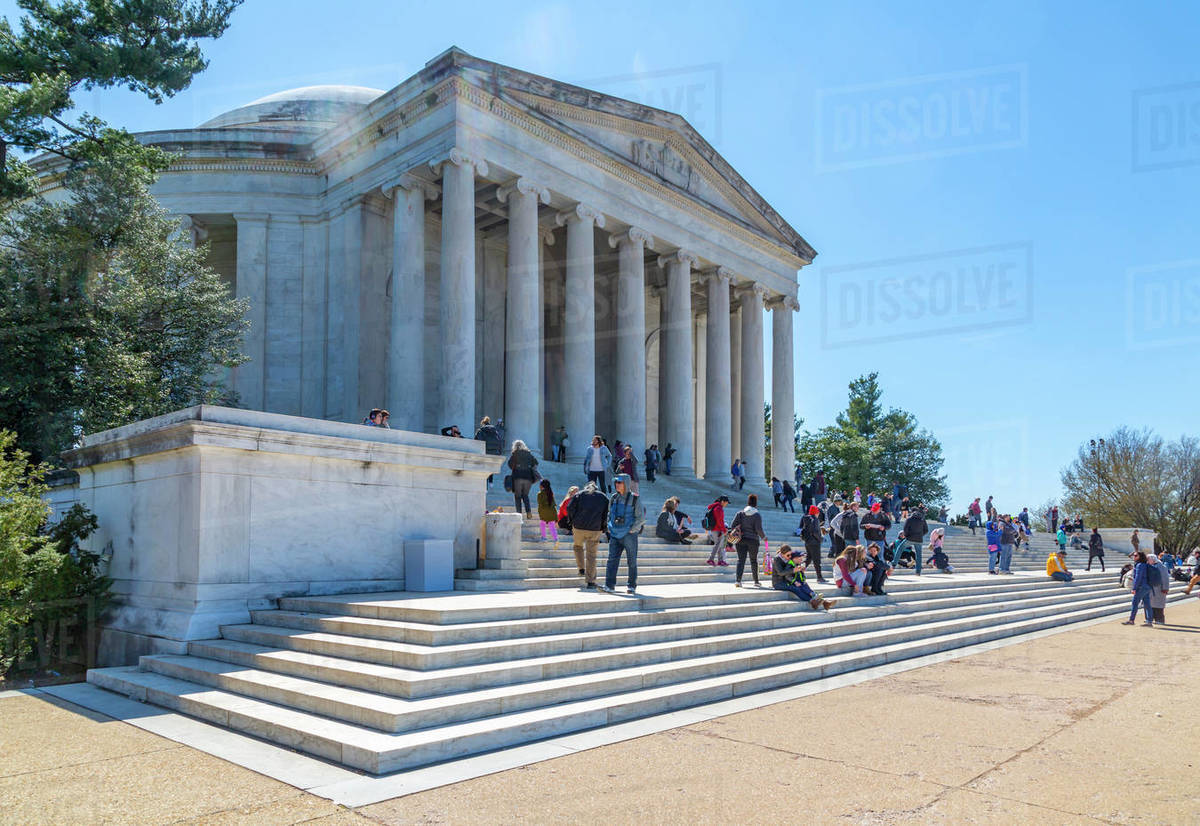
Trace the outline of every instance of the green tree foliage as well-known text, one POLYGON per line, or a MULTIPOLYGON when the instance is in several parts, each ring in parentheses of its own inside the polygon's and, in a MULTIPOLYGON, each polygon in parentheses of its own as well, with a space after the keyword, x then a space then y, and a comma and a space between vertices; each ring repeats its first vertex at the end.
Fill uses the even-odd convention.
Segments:
POLYGON ((800 436, 796 455, 809 479, 817 470, 823 470, 830 490, 850 491, 857 485, 866 493, 873 490, 882 494, 889 491, 894 480, 907 485, 910 500, 932 505, 945 502, 949 495, 945 476, 941 474, 943 459, 940 442, 921 426, 913 414, 894 408, 883 411, 877 373, 872 373, 850 382, 847 408, 836 417, 834 424, 800 436))
POLYGON ((873 372, 867 375, 859 377, 851 382, 849 388, 849 400, 847 409, 836 417, 835 421, 838 428, 847 433, 855 433, 867 439, 873 438, 884 419, 882 407, 880 402, 882 391, 878 383, 878 374, 873 372))
POLYGON ((1189 551, 1200 544, 1200 439, 1188 435, 1170 443, 1148 430, 1138 431, 1123 427, 1104 438, 1081 445, 1074 461, 1062 471, 1061 479, 1065 494, 1060 507, 1069 513, 1081 512, 1089 526, 1152 528, 1166 549, 1176 553, 1189 551))
POLYGON ((0 199, 7 202, 32 195, 36 179, 26 162, 7 150, 12 146, 29 153, 47 153, 77 164, 116 154, 135 155, 137 165, 152 168, 163 163, 161 151, 140 145, 127 131, 111 128, 93 115, 73 113, 76 91, 120 87, 144 94, 157 104, 187 87, 194 75, 207 67, 197 41, 222 35, 238 0, 18 0, 18 5, 25 13, 16 27, 0 19, 0 199))
POLYGON ((45 466, 31 464, 27 453, 15 448, 16 434, 0 429, 0 675, 17 665, 32 663, 44 667, 54 662, 64 651, 72 650, 79 661, 86 662, 88 652, 79 650, 89 644, 88 627, 110 602, 111 580, 101 572, 100 557, 81 549, 79 543, 96 529, 96 518, 80 505, 73 506, 55 525, 48 525, 50 510, 46 503, 45 466))
POLYGON ((68 199, 27 198, 34 173, 22 160, 7 154, 0 186, 0 426, 18 432, 18 444, 38 461, 53 460, 83 432, 93 432, 200 402, 224 401, 219 368, 238 364, 245 306, 232 300, 217 274, 204 265, 204 253, 190 248, 149 194, 149 187, 171 158, 86 115, 71 118, 74 90, 125 86, 158 102, 184 88, 205 65, 196 40, 221 35, 238 0, 20 0, 26 13, 17 29, 0 20, 0 154, 10 145, 58 156, 38 171, 61 180, 68 199))
POLYGON ((217 273, 205 265, 203 252, 174 237, 178 229, 148 193, 152 173, 123 155, 100 159, 70 176, 68 187, 74 197, 60 205, 34 200, 14 210, 6 227, 7 242, 0 251, 0 426, 20 433, 19 445, 40 460, 52 460, 82 432, 94 432, 194 404, 228 399, 216 367, 240 364, 240 343, 246 327, 244 302, 234 300, 217 273))

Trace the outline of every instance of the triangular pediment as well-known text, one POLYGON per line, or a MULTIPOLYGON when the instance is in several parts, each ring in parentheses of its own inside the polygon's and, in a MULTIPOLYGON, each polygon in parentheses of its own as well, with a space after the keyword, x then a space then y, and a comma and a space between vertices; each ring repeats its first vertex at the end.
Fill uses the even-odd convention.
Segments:
POLYGON ((686 142, 662 127, 565 105, 526 94, 516 93, 517 97, 540 114, 585 136, 591 141, 650 175, 683 190, 713 207, 768 232, 773 230, 763 217, 725 184, 698 154, 689 150, 686 142))
POLYGON ((715 150, 682 116, 476 58, 457 49, 450 49, 426 67, 437 74, 454 73, 494 95, 520 106, 528 113, 627 164, 631 168, 783 246, 805 261, 811 261, 817 253, 715 150))

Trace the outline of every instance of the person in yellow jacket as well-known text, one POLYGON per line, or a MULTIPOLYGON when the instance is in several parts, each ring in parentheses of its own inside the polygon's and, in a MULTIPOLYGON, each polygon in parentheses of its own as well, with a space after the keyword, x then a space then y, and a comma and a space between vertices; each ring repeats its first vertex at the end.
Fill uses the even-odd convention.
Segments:
POLYGON ((1067 569, 1065 560, 1066 550, 1060 549, 1051 553, 1048 557, 1046 563, 1046 571, 1048 576, 1055 580, 1065 582, 1071 582, 1073 579, 1073 574, 1067 569))

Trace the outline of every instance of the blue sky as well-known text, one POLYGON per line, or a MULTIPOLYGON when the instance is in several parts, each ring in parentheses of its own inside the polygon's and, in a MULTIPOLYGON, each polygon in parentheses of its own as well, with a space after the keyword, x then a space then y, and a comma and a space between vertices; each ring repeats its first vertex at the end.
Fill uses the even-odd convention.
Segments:
POLYGON ((1193 364, 1200 347, 1200 43, 1200 9, 1189 3, 715 3, 512 4, 459 2, 455 5, 251 0, 235 14, 229 33, 206 49, 212 65, 185 93, 159 107, 117 91, 79 96, 81 107, 134 130, 188 126, 267 93, 321 82, 393 87, 451 44, 491 60, 681 111, 820 254, 801 274, 797 335, 797 409, 809 428, 823 426, 845 404, 846 384, 859 373, 879 370, 887 404, 913 411, 944 443, 955 508, 963 511, 970 496, 994 494, 1001 508, 1032 506, 1059 492, 1059 473, 1082 441, 1121 425, 1148 426, 1171 438, 1196 427, 1199 397, 1193 364))

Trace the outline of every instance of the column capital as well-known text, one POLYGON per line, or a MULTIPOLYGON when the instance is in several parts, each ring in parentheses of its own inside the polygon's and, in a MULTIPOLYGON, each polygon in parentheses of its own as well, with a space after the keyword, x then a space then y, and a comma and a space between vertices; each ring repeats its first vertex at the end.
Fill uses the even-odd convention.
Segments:
POLYGON ((573 208, 557 213, 555 219, 557 226, 563 226, 570 222, 581 221, 591 221, 596 226, 603 229, 605 225, 605 217, 600 211, 589 205, 582 203, 578 203, 573 208))
POLYGON ((732 271, 723 266, 719 266, 700 274, 700 280, 706 284, 713 281, 717 282, 719 286, 728 286, 736 276, 732 271))
POLYGON ((626 230, 619 233, 613 233, 609 238, 609 246, 616 249, 621 243, 638 243, 647 249, 654 250, 653 236, 648 231, 638 227, 631 226, 626 230))
POLYGON ((489 170, 486 160, 472 154, 460 147, 456 146, 448 150, 445 156, 429 161, 430 168, 436 172, 440 172, 445 163, 449 162, 459 166, 470 165, 474 167, 474 172, 485 177, 489 174, 489 170))
POLYGON ((392 199, 395 189, 402 189, 406 191, 420 191, 426 200, 435 200, 440 197, 441 189, 437 184, 418 177, 410 173, 402 173, 394 179, 380 186, 380 191, 387 199, 392 199))
POLYGON ((793 312, 800 310, 798 300, 794 296, 784 295, 773 296, 773 297, 766 301, 766 308, 776 311, 786 309, 793 312))
POLYGON ((765 286, 757 282, 750 282, 739 287, 738 292, 743 299, 748 298, 756 294, 761 298, 765 296, 768 291, 765 286))
POLYGON ((541 203, 550 204, 550 197, 548 188, 528 177, 519 177, 499 187, 497 191, 497 199, 502 203, 506 203, 512 192, 516 191, 523 195, 536 194, 541 203))
POLYGON ((671 263, 677 263, 686 264, 693 269, 698 265, 698 259, 695 254, 682 248, 680 248, 670 253, 664 254, 659 256, 659 266, 665 266, 671 263))

